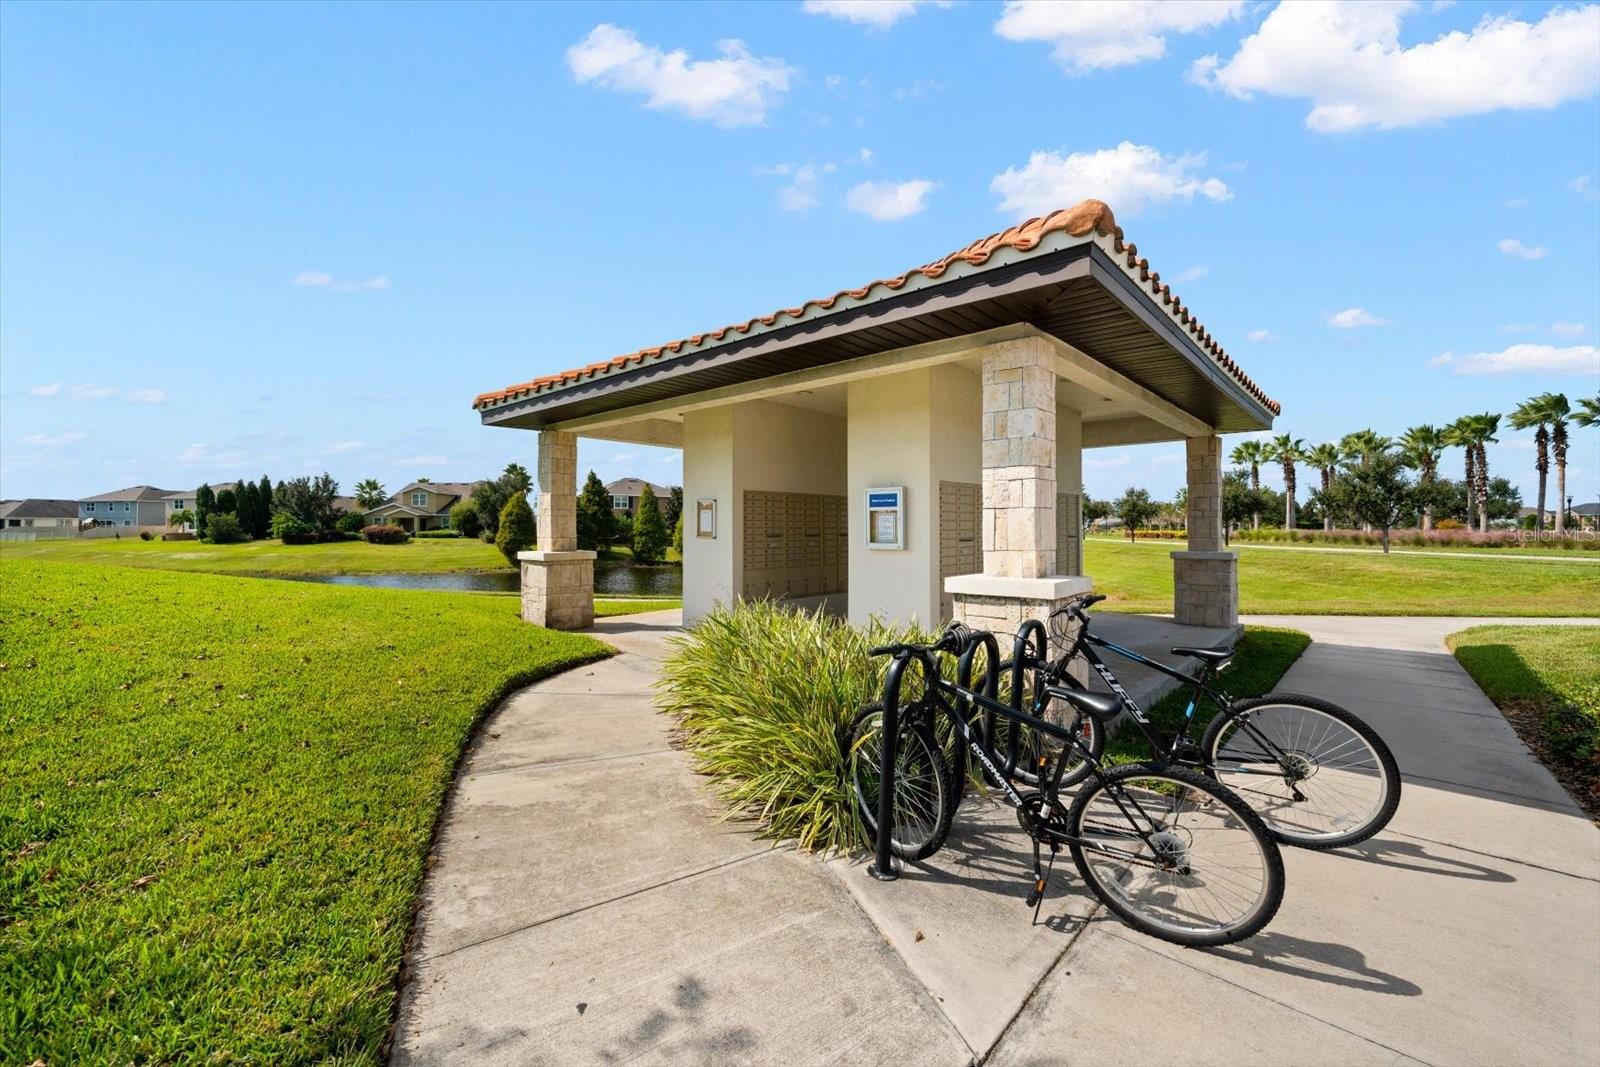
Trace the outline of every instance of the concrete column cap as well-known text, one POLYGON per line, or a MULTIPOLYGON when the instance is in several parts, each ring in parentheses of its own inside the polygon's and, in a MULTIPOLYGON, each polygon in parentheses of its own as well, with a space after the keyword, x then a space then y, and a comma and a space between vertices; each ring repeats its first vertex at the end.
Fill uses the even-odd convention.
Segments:
POLYGON ((1058 600, 1093 591, 1093 584, 1090 578, 1082 576, 1051 576, 1036 578, 1009 577, 983 574, 972 574, 947 577, 943 584, 944 592, 954 594, 1039 600, 1058 600))
POLYGON ((1174 559, 1219 560, 1237 560, 1239 554, 1235 551, 1174 551, 1169 554, 1174 559))
POLYGON ((545 562, 549 563, 572 562, 597 559, 597 552, 585 550, 559 551, 548 551, 534 550, 518 552, 517 559, 522 562, 545 562))

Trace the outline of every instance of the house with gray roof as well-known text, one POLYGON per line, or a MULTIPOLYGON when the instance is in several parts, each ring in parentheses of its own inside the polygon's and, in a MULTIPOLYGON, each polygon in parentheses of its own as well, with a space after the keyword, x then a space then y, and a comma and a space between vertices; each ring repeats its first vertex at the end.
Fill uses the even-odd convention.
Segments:
POLYGON ((629 477, 613 481, 605 486, 606 492, 610 494, 613 513, 617 516, 633 518, 637 512, 640 500, 646 492, 652 493, 664 511, 671 496, 669 487, 658 486, 641 479, 629 477))
POLYGON ((92 523, 97 527, 114 527, 135 530, 144 527, 163 529, 172 510, 168 500, 179 495, 175 491, 144 485, 138 485, 83 498, 77 502, 80 523, 92 523))
POLYGON ((469 498, 480 481, 450 482, 414 481, 390 496, 385 503, 366 512, 367 522, 374 524, 396 525, 412 533, 450 528, 449 510, 464 499, 469 498))
POLYGON ((13 538, 32 539, 36 537, 72 537, 78 534, 78 501, 71 500, 31 498, 27 499, 0 501, 0 535, 8 535, 13 538))

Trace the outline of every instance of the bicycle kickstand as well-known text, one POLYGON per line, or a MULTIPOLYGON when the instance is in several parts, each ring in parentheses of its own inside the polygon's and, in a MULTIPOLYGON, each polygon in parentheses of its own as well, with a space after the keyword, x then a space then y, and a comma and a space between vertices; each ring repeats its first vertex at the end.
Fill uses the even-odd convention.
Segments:
POLYGON ((1034 884, 1024 903, 1033 908, 1032 922, 1036 925, 1046 886, 1053 869, 1054 860, 1060 848, 1052 841, 1049 859, 1042 869, 1040 862, 1040 850, 1041 842, 1036 839, 1034 843, 1034 884))

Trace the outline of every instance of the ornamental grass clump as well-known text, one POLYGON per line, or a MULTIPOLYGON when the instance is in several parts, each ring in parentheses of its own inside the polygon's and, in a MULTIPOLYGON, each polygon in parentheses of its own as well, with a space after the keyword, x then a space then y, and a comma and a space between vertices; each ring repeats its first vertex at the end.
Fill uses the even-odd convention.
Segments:
MULTIPOLYGON (((717 608, 677 641, 658 684, 660 709, 678 719, 683 743, 699 771, 712 779, 731 816, 759 820, 763 836, 794 842, 798 848, 831 852, 853 849, 862 840, 844 777, 841 738, 860 706, 879 698, 887 658, 869 658, 868 648, 895 640, 931 641, 930 634, 909 628, 891 628, 875 622, 860 630, 820 612, 807 613, 764 600, 717 608)), ((915 686, 908 671, 908 695, 915 686)))

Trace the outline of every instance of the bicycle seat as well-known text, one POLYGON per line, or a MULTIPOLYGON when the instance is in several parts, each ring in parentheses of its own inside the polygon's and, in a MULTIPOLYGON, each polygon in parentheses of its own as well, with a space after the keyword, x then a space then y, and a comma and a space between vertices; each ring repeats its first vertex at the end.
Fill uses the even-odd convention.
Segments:
POLYGON ((1116 717, 1122 710, 1121 699, 1112 694, 1075 689, 1049 687, 1046 691, 1050 697, 1062 700, 1074 708, 1101 722, 1107 722, 1116 717))
POLYGON ((1208 663, 1219 664, 1233 656, 1235 651, 1233 648, 1220 648, 1175 647, 1170 650, 1173 655, 1189 657, 1201 660, 1208 663))

